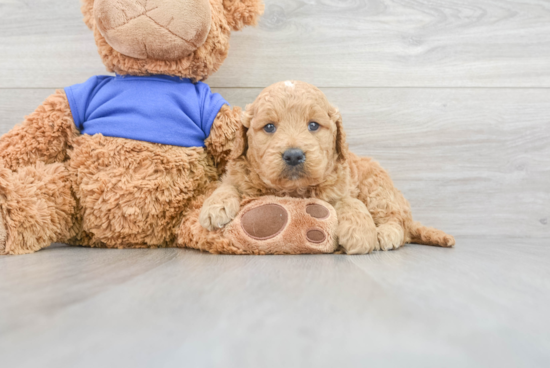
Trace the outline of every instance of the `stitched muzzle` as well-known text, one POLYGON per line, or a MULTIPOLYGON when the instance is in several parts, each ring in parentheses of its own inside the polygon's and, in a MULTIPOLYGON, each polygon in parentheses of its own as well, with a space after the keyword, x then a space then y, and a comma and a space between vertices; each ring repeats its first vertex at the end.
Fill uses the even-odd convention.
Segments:
POLYGON ((211 27, 211 13, 209 0, 96 0, 94 4, 94 16, 99 30, 111 47, 122 54, 131 57, 139 59, 176 60, 187 56, 193 52, 205 42, 211 27))

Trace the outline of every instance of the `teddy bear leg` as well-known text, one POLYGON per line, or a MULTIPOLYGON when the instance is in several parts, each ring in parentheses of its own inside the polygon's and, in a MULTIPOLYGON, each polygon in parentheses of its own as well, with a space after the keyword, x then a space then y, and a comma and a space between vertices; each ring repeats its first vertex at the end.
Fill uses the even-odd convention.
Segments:
POLYGON ((68 173, 64 165, 59 163, 49 165, 39 162, 34 165, 20 168, 16 173, 0 165, 0 254, 23 254, 32 253, 48 246, 53 242, 68 240, 73 234, 73 220, 76 206, 76 202, 72 194, 70 181, 68 173))
POLYGON ((200 225, 199 216, 203 199, 196 201, 188 216, 184 220, 178 234, 178 246, 193 248, 213 253, 232 254, 284 254, 333 253, 337 247, 336 232, 338 221, 335 209, 328 203, 315 199, 282 198, 271 196, 267 196, 252 200, 242 200, 241 209, 236 218, 222 229, 209 231, 200 225))

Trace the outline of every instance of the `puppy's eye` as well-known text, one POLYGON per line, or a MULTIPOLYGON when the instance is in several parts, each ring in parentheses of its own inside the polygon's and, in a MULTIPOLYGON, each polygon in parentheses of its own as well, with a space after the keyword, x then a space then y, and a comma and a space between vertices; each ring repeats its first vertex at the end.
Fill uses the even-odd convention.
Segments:
POLYGON ((310 122, 308 125, 308 130, 311 131, 317 131, 320 127, 320 125, 318 123, 314 122, 310 122))
POLYGON ((273 124, 271 123, 266 125, 265 124, 264 128, 263 128, 266 133, 274 133, 276 130, 276 126, 273 124))

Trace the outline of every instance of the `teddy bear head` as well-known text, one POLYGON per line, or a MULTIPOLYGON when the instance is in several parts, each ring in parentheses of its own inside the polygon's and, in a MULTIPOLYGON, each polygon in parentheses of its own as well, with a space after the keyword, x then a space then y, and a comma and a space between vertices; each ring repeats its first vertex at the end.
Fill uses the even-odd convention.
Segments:
POLYGON ((82 0, 82 11, 85 23, 93 32, 100 56, 108 70, 120 74, 140 75, 163 74, 188 78, 198 81, 203 80, 218 70, 227 56, 229 46, 230 32, 239 30, 246 25, 255 25, 263 10, 262 0, 82 0))

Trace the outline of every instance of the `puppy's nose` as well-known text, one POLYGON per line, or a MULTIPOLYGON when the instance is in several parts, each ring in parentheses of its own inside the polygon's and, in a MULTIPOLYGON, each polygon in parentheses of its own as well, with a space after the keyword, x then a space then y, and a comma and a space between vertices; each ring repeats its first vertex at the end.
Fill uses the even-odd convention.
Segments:
POLYGON ((296 166, 305 162, 306 158, 304 152, 300 149, 296 148, 293 148, 286 150, 283 155, 283 158, 286 164, 290 166, 296 166))

